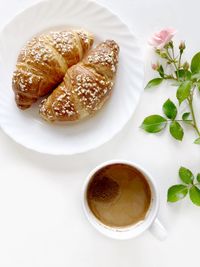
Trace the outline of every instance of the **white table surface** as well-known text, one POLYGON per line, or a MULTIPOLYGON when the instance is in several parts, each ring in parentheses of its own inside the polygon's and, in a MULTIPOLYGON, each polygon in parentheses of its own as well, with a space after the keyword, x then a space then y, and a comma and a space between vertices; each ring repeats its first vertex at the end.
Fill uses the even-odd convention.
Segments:
MULTIPOLYGON (((177 170, 182 165, 190 168, 195 172, 200 171, 200 147, 192 144, 195 135, 192 131, 188 130, 182 143, 174 142, 167 132, 158 136, 149 135, 140 130, 139 126, 144 117, 150 114, 161 112, 162 103, 170 96, 174 95, 176 89, 164 86, 158 89, 144 92, 134 115, 126 127, 113 140, 99 148, 88 153, 72 157, 61 156, 57 157, 44 155, 28 150, 18 145, 0 131, 0 266, 19 267, 45 266, 88 267, 152 267, 199 266, 199 247, 200 229, 199 225, 200 215, 200 208, 193 206, 187 199, 178 204, 170 205, 166 203, 166 193, 169 186, 178 181, 177 170), (168 231, 168 239, 163 242, 158 241, 148 232, 134 240, 122 241, 116 241, 108 239, 94 230, 87 221, 81 208, 80 195, 81 188, 85 177, 91 169, 101 162, 114 158, 120 158, 132 160, 141 164, 153 174, 159 186, 161 197, 159 218, 165 225, 168 231)), ((178 31, 176 40, 187 40, 188 57, 200 50, 199 19, 200 2, 196 0, 168 0, 164 1, 156 0, 97 0, 118 14, 140 38, 145 48, 144 52, 146 65, 145 82, 153 76, 150 65, 153 60, 153 52, 146 44, 147 39, 154 31, 167 26, 175 27, 178 31)), ((0 0, 0 29, 13 16, 19 11, 37 1, 31 0, 0 0)))

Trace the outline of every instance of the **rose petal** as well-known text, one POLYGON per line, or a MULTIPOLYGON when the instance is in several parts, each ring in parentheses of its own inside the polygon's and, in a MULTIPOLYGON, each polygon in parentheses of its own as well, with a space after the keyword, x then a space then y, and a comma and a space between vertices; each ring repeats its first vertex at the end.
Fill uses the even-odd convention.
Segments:
POLYGON ((169 43, 175 34, 176 32, 176 30, 172 28, 166 28, 160 31, 161 32, 156 32, 149 41, 149 44, 155 47, 155 48, 159 48, 160 49, 164 47, 167 43, 169 43))

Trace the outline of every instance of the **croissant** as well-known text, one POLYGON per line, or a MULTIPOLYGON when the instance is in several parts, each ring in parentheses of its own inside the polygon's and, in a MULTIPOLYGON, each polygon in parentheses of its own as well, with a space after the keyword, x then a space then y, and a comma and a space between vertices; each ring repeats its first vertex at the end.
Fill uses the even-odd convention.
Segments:
POLYGON ((66 31, 55 31, 35 37, 30 41, 27 44, 22 50, 18 58, 16 68, 13 75, 12 85, 15 95, 16 104, 21 109, 27 109, 40 97, 49 93, 62 82, 68 68, 80 61, 85 53, 89 50, 93 43, 93 38, 91 34, 82 30, 68 30, 66 31))
POLYGON ((93 114, 100 109, 109 97, 113 86, 113 80, 115 76, 118 60, 119 48, 115 41, 109 40, 101 43, 94 49, 89 51, 88 55, 82 61, 68 69, 63 81, 52 93, 50 96, 42 101, 39 112, 44 119, 48 121, 77 121, 93 114))

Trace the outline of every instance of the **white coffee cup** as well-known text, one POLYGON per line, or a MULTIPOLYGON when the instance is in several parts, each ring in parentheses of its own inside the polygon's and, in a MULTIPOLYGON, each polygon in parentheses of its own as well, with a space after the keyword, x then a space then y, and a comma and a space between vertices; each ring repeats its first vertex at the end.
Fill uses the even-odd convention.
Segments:
POLYGON ((112 160, 103 163, 98 166, 91 171, 87 177, 84 183, 82 194, 82 198, 83 208, 86 216, 89 221, 98 231, 106 236, 114 239, 123 240, 137 237, 143 233, 148 230, 156 237, 160 240, 164 240, 167 236, 167 232, 163 226, 159 221, 157 217, 159 206, 159 196, 157 187, 155 182, 153 178, 150 173, 149 173, 137 164, 129 161, 123 160, 112 160), (108 226, 104 224, 96 218, 90 209, 88 205, 87 196, 87 190, 89 182, 97 171, 104 167, 113 164, 125 164, 133 167, 139 170, 145 177, 150 187, 152 197, 150 207, 148 211, 144 220, 136 224, 127 227, 117 228, 108 226))

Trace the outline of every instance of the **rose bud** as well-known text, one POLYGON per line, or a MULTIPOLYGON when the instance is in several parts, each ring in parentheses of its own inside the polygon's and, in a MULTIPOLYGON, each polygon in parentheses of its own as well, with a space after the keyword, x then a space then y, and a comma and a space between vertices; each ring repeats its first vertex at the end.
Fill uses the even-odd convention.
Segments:
POLYGON ((188 62, 185 62, 183 65, 183 69, 186 70, 190 69, 188 68, 190 67, 188 62))
POLYGON ((152 65, 151 65, 153 70, 157 71, 158 70, 160 65, 158 64, 160 63, 152 63, 152 65))
POLYGON ((179 48, 182 52, 186 47, 185 44, 186 43, 182 41, 179 46, 179 48))

